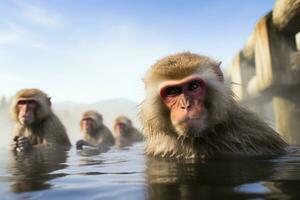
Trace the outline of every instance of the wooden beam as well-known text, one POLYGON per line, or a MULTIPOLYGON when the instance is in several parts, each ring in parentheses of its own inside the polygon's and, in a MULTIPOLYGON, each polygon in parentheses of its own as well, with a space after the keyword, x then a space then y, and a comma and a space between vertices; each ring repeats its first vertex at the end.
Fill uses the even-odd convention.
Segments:
POLYGON ((255 42, 254 38, 254 34, 251 34, 251 35, 248 39, 243 49, 242 48, 241 54, 243 58, 244 59, 249 61, 250 62, 254 62, 254 42, 255 42))
POLYGON ((277 30, 272 22, 271 13, 261 19, 257 24, 254 32, 255 36, 255 64, 256 68, 257 84, 260 92, 262 91, 279 86, 286 85, 292 85, 300 83, 300 74, 294 72, 291 68, 291 54, 297 51, 296 46, 295 35, 281 32, 277 30))
POLYGON ((242 101, 248 97, 247 87, 248 83, 251 78, 251 77, 255 75, 255 68, 251 62, 243 57, 241 52, 235 56, 235 57, 232 62, 231 68, 231 72, 232 90, 234 93, 238 98, 238 100, 242 101))
POLYGON ((291 70, 295 71, 295 73, 299 73, 300 71, 300 51, 296 52, 295 52, 291 54, 291 59, 290 57, 291 63, 291 70))
POLYGON ((254 98, 260 95, 261 94, 261 90, 260 92, 257 85, 257 78, 258 77, 254 76, 249 80, 247 87, 247 92, 251 98, 254 98))
POLYGON ((296 42, 297 50, 300 51, 300 32, 296 34, 296 42))
POLYGON ((242 81, 241 73, 240 58, 240 54, 237 54, 234 58, 232 62, 231 73, 231 77, 232 85, 231 87, 233 92, 237 98, 238 102, 239 101, 243 98, 242 95, 242 85, 241 87, 242 81))
POLYGON ((275 3, 273 10, 273 21, 275 26, 281 31, 288 32, 294 34, 300 31, 300 0, 277 0, 275 3))

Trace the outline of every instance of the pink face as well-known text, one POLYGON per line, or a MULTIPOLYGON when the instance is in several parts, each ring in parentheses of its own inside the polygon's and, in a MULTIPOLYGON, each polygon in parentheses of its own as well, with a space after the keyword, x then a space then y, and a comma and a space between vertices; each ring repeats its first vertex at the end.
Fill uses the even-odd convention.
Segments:
POLYGON ((124 130, 126 126, 126 124, 122 122, 119 122, 115 124, 115 128, 118 132, 122 133, 124 130))
POLYGON ((181 132, 186 132, 191 129, 195 129, 200 130, 204 129, 206 125, 207 112, 204 106, 204 102, 206 91, 206 84, 200 76, 196 75, 192 75, 180 80, 174 80, 163 82, 160 87, 160 95, 164 103, 170 111, 170 116, 172 123, 175 127, 175 128, 181 132))
POLYGON ((129 120, 125 118, 121 118, 121 119, 116 120, 114 127, 115 134, 119 136, 126 135, 124 134, 128 133, 128 131, 130 131, 131 124, 130 120, 129 120))
POLYGON ((34 122, 35 118, 35 112, 37 108, 38 104, 34 99, 22 99, 17 102, 18 116, 18 118, 21 124, 26 125, 30 125, 34 122))
POLYGON ((86 117, 82 119, 82 128, 85 132, 89 133, 93 131, 95 128, 95 123, 94 119, 93 119, 89 117, 86 117))

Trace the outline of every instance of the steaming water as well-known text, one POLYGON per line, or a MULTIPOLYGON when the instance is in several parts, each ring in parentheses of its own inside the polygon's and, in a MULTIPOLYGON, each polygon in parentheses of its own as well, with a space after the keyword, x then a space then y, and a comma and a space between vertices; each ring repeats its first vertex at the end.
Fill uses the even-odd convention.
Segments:
POLYGON ((0 199, 73 199, 171 199, 300 199, 300 149, 295 148, 287 155, 264 159, 233 159, 211 160, 206 162, 194 163, 163 161, 146 158, 143 154, 143 143, 139 143, 124 149, 113 148, 107 152, 99 154, 90 150, 80 153, 73 148, 64 153, 47 150, 38 153, 25 155, 14 155, 4 148, 0 149, 0 199))

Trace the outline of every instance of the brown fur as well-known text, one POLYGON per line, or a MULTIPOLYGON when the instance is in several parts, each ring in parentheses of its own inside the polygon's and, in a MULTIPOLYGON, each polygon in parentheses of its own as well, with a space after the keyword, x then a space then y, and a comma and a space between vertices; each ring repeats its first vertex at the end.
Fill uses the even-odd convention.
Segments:
POLYGON ((141 105, 140 115, 146 139, 146 154, 160 157, 183 158, 195 158, 210 157, 227 154, 242 155, 266 155, 282 153, 286 144, 275 131, 251 112, 243 108, 235 101, 231 92, 222 81, 222 73, 219 68, 219 64, 207 57, 189 53, 181 53, 175 55, 169 56, 157 62, 147 73, 144 80, 146 91, 146 96, 141 105), (171 124, 170 113, 160 98, 158 87, 161 82, 170 79, 181 79, 192 74, 200 74, 206 84, 207 95, 204 102, 205 106, 208 110, 208 128, 203 132, 198 134, 198 137, 185 137, 179 134, 171 124))
POLYGON ((142 141, 143 140, 143 136, 142 135, 132 124, 131 120, 125 116, 120 116, 116 118, 114 124, 114 136, 116 141, 116 145, 120 147, 132 144, 134 142, 142 141), (119 133, 117 129, 116 128, 116 124, 120 122, 124 122, 127 124, 126 128, 123 133, 119 133))
MULTIPOLYGON (((91 134, 85 133, 84 134, 83 140, 97 146, 98 145, 105 145, 109 146, 114 144, 114 138, 111 132, 103 123, 103 119, 102 115, 95 111, 88 111, 84 113, 82 119, 85 117, 89 117, 93 119, 95 121, 96 125, 96 126, 92 133, 91 134)), ((82 121, 81 119, 80 123, 81 131, 82 129, 82 121)))
POLYGON ((47 94, 42 91, 38 89, 23 89, 18 92, 13 98, 11 105, 11 109, 10 110, 12 119, 15 121, 15 125, 14 136, 23 136, 27 137, 32 145, 51 144, 71 145, 67 134, 65 128, 61 122, 56 115, 52 112, 51 106, 50 99, 47 94), (18 116, 18 112, 17 103, 19 99, 25 99, 28 98, 33 99, 39 104, 35 113, 35 120, 33 124, 29 126, 23 125, 19 122, 18 116))

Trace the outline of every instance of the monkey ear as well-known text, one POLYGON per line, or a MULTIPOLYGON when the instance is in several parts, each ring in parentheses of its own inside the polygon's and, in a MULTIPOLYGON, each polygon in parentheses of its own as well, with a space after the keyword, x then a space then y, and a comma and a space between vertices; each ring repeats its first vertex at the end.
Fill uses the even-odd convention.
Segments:
POLYGON ((223 83, 224 83, 224 79, 223 72, 222 72, 220 67, 222 62, 221 61, 216 65, 214 71, 215 69, 215 72, 219 78, 219 80, 223 83))
POLYGON ((52 104, 51 100, 51 97, 49 97, 47 98, 47 102, 49 106, 50 108, 52 104))

